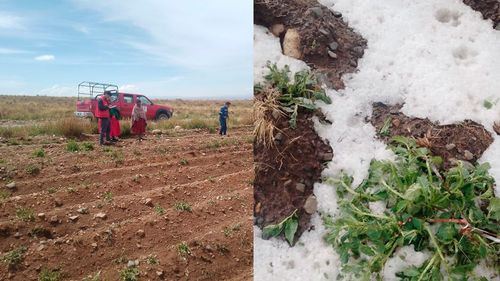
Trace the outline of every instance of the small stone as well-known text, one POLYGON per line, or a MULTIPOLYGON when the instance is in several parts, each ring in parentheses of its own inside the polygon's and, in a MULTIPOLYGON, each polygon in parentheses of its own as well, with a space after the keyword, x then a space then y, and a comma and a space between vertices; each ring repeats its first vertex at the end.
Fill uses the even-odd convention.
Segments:
POLYGON ((328 45, 328 48, 332 51, 336 51, 338 48, 338 43, 334 41, 332 42, 328 45))
POLYGON ((402 122, 398 119, 393 119, 392 121, 392 125, 397 128, 398 127, 400 126, 400 122, 402 122))
POLYGON ((288 29, 285 34, 283 42, 283 54, 294 58, 299 59, 302 57, 301 45, 301 41, 299 33, 297 30, 292 28, 293 29, 288 29))
POLYGON ((321 7, 311 7, 313 8, 309 8, 308 11, 317 18, 319 18, 323 17, 323 11, 321 7))
POLYGON ((136 235, 140 238, 146 237, 145 236, 145 231, 141 229, 139 229, 136 233, 136 235))
POLYGON ((444 147, 448 150, 451 150, 455 148, 457 146, 453 143, 449 143, 451 144, 448 144, 444 147))
POLYGON ((101 212, 99 213, 97 213, 94 217, 94 218, 105 219, 107 218, 107 215, 105 213, 101 212))
POLYGON ((361 46, 357 46, 353 48, 354 53, 358 56, 361 57, 364 53, 364 51, 362 47, 361 46))
POLYGON ((320 159, 320 160, 325 161, 331 161, 333 158, 333 153, 329 152, 331 153, 322 153, 318 155, 320 159))
POLYGON ((258 214, 260 213, 261 209, 261 204, 259 201, 255 206, 255 213, 258 214))
POLYGON ((17 239, 23 236, 21 234, 20 232, 16 232, 14 235, 15 238, 17 239))
POLYGON ((79 216, 77 215, 72 215, 74 216, 69 216, 70 221, 75 222, 77 219, 78 221, 79 216))
POLYGON ((332 12, 333 16, 338 18, 342 17, 342 13, 335 11, 332 12))
POLYGON ((77 212, 81 214, 88 214, 88 209, 83 207, 78 209, 77 208, 77 212))
POLYGON ((352 60, 349 62, 350 66, 355 67, 357 67, 357 61, 356 60, 352 60))
POLYGON ((294 182, 290 179, 288 179, 288 180, 284 182, 284 186, 286 187, 292 184, 294 182))
POLYGON ((305 209, 306 213, 311 214, 315 213, 317 209, 317 200, 315 196, 314 195, 310 195, 307 199, 304 205, 304 211, 305 209))
POLYGON ((97 249, 98 245, 98 244, 94 242, 94 243, 91 244, 91 246, 94 250, 97 249))
POLYGON ((470 151, 466 150, 464 150, 464 158, 467 160, 471 160, 475 157, 474 156, 470 151))
POLYGON ((272 25, 270 30, 273 35, 277 37, 279 37, 285 30, 285 26, 282 24, 275 24, 273 25, 272 25))
POLYGON ((164 272, 162 271, 156 271, 156 275, 161 278, 164 276, 164 272))
POLYGON ((45 220, 46 215, 44 214, 46 213, 38 213, 37 216, 39 219, 44 220, 45 220))
POLYGON ((295 187, 297 190, 303 193, 305 190, 305 184, 301 183, 297 183, 295 187))
POLYGON ((60 222, 58 217, 59 216, 55 215, 53 216, 49 219, 49 222, 52 224, 58 224, 60 222))
POLYGON ((13 190, 16 188, 16 182, 12 181, 14 182, 11 182, 7 184, 6 185, 7 188, 13 190))
POLYGON ((63 204, 62 200, 59 198, 54 198, 54 205, 57 207, 61 207, 63 204))
POLYGON ((37 251, 41 251, 45 249, 46 246, 44 245, 40 245, 37 249, 37 251))
POLYGON ((337 57, 337 55, 333 52, 329 50, 327 52, 330 57, 334 59, 338 58, 337 57))
POLYGON ((150 132, 155 135, 159 135, 163 133, 162 132, 160 129, 155 129, 150 132))
POLYGON ((127 264, 127 266, 128 268, 135 267, 135 261, 131 260, 129 260, 127 264))
POLYGON ((153 207, 153 200, 150 198, 146 198, 144 204, 148 206, 153 207))
POLYGON ((283 134, 280 132, 278 132, 274 138, 275 140, 280 141, 283 139, 283 134))

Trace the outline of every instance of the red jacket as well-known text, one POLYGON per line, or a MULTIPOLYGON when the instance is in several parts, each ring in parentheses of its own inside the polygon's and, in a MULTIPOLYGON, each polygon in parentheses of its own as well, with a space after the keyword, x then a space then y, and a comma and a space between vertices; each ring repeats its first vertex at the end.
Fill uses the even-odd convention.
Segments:
POLYGON ((98 107, 97 105, 95 116, 98 118, 110 118, 109 107, 109 103, 107 99, 103 96, 100 96, 98 102, 98 107), (100 102, 102 102, 103 108, 102 110, 101 107, 99 105, 100 102))

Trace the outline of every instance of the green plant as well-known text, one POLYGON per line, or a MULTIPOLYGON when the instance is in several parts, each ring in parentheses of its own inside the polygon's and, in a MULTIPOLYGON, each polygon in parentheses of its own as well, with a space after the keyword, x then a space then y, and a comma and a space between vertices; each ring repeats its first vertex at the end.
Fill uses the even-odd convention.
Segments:
POLYGON ((390 135, 390 131, 392 123, 392 119, 389 117, 387 117, 384 121, 383 125, 379 132, 380 135, 383 136, 388 136, 390 135))
POLYGON ((8 267, 10 269, 16 268, 22 261, 24 257, 24 255, 27 250, 27 248, 23 246, 19 247, 6 253, 2 256, 1 261, 5 263, 8 267))
POLYGON ((120 273, 120 279, 123 281, 135 281, 139 280, 139 270, 135 267, 124 268, 120 273))
POLYGON ((0 189, 0 202, 1 202, 6 199, 10 197, 11 196, 11 192, 7 190, 3 189, 0 189))
POLYGON ((102 271, 98 271, 98 272, 92 275, 88 275, 88 276, 82 279, 82 281, 101 281, 101 276, 100 278, 101 272, 102 271))
POLYGON ((493 107, 493 103, 492 102, 488 100, 484 100, 483 102, 483 106, 487 109, 491 109, 493 107))
POLYGON ((83 144, 82 142, 82 147, 84 151, 90 151, 94 150, 94 144, 89 142, 84 142, 83 144))
POLYGON ((153 209, 155 213, 157 213, 159 215, 163 215, 165 214, 165 210, 162 206, 157 204, 158 205, 155 205, 153 209))
POLYGON ((38 165, 34 164, 29 164, 26 168, 26 172, 31 175, 36 175, 40 173, 40 167, 38 165))
POLYGON ((16 211, 16 217, 20 220, 25 222, 32 221, 35 219, 34 213, 32 209, 26 208, 17 208, 16 211))
POLYGON ((184 211, 191 212, 192 210, 191 206, 189 206, 191 205, 185 202, 176 202, 174 206, 176 210, 181 211, 181 212, 184 211))
POLYGON ((238 222, 237 224, 227 227, 224 228, 223 232, 226 237, 232 237, 232 236, 235 231, 239 231, 240 227, 240 225, 238 222))
POLYGON ((159 263, 159 261, 156 255, 149 255, 146 259, 146 263, 150 265, 158 265, 159 263))
POLYGON ((74 140, 69 140, 66 146, 67 151, 73 152, 77 152, 81 149, 78 143, 74 140))
POLYGON ((103 193, 103 196, 104 200, 109 202, 113 200, 113 195, 111 191, 107 191, 103 193))
POLYGON ((186 159, 182 159, 179 161, 180 165, 184 165, 182 166, 188 165, 188 161, 186 159))
POLYGON ((191 255, 191 251, 189 247, 185 242, 182 242, 177 245, 177 251, 179 255, 180 256, 184 258, 185 258, 190 255, 191 255))
POLYGON ((55 270, 43 269, 40 273, 38 279, 38 281, 57 281, 61 280, 62 276, 62 274, 59 270, 55 270))
POLYGON ((44 155, 46 155, 44 149, 42 148, 38 148, 40 149, 36 149, 33 154, 36 157, 42 158, 46 156, 44 155))
POLYGON ((48 193, 51 194, 55 193, 57 190, 55 187, 51 187, 47 189, 48 193))
POLYGON ((124 158, 122 151, 116 150, 109 149, 111 150, 105 152, 109 154, 108 155, 115 163, 116 164, 123 164, 124 158))
POLYGON ((326 179, 325 182, 335 185, 339 201, 340 211, 338 217, 324 216, 324 224, 328 232, 325 240, 334 246, 340 257, 343 275, 358 280, 380 279, 385 264, 398 248, 409 244, 417 251, 427 251, 432 255, 422 266, 406 268, 396 274, 402 280, 408 281, 427 280, 478 280, 472 269, 483 260, 489 261, 498 268, 498 262, 500 222, 500 199, 495 197, 493 192, 494 180, 488 173, 489 166, 487 163, 474 166, 466 162, 461 161, 445 173, 438 170, 442 162, 442 158, 430 155, 427 148, 417 147, 415 140, 403 137, 394 137, 392 149, 397 156, 396 161, 386 161, 372 160, 367 178, 357 187, 352 186, 353 178, 343 173, 338 179, 326 179), (370 210, 370 202, 383 202, 387 208, 384 212, 375 213, 370 210))
MULTIPOLYGON (((270 72, 264 77, 268 83, 281 94, 277 97, 282 110, 290 115, 290 125, 292 128, 296 128, 296 121, 300 107, 313 111, 317 109, 316 105, 316 101, 322 101, 327 104, 331 104, 331 100, 320 86, 317 80, 312 73, 306 70, 300 71, 295 73, 292 81, 290 78, 290 68, 286 65, 281 71, 276 65, 268 62, 267 66, 270 72)), ((266 88, 256 85, 254 91, 259 92, 266 88)))
POLYGON ((277 224, 272 225, 268 225, 263 228, 262 235, 262 239, 267 239, 278 236, 283 232, 284 232, 286 240, 288 241, 290 245, 294 246, 294 240, 295 234, 298 228, 298 220, 297 209, 292 214, 285 218, 284 220, 277 224))

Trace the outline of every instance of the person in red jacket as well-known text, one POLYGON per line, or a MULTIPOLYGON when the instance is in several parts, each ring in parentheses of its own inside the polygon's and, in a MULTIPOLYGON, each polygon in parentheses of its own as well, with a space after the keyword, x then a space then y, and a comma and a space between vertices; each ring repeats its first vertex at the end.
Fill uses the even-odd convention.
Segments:
POLYGON ((100 134, 99 141, 100 145, 109 145, 111 140, 110 137, 110 115, 109 111, 110 101, 111 92, 105 91, 103 95, 98 98, 98 104, 95 115, 98 119, 100 130, 100 134), (105 142, 104 137, 106 140, 105 142))

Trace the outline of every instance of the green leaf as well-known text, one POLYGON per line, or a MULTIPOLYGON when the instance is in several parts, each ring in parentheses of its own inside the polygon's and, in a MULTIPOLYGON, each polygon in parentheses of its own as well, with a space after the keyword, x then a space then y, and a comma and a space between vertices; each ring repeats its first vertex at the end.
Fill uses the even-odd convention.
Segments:
POLYGON ((369 246, 365 245, 360 245, 359 249, 360 251, 361 252, 368 256, 374 256, 375 254, 375 253, 369 246))
POLYGON ((491 198, 490 201, 488 208, 489 213, 489 217, 495 220, 500 221, 500 198, 494 197, 495 198, 491 198))
POLYGON ((421 193, 421 186, 417 183, 413 184, 405 191, 404 197, 408 200, 413 201, 419 197, 421 193))
POLYGON ((408 206, 409 202, 410 201, 404 200, 402 200, 398 202, 394 208, 394 212, 396 213, 400 213, 402 211, 408 206))
POLYGON ((453 242, 454 237, 458 234, 458 230, 456 228, 455 224, 451 223, 442 223, 439 227, 436 233, 436 236, 438 240, 445 244, 449 244, 453 242))
POLYGON ((263 228, 262 235, 262 239, 264 239, 266 240, 272 237, 274 237, 279 236, 283 229, 283 224, 280 223, 280 224, 269 225, 263 228))
POLYGON ((298 227, 298 220, 297 220, 294 215, 292 218, 288 220, 285 224, 284 230, 285 232, 285 236, 289 243, 289 244, 293 246, 294 244, 294 237, 298 227))

